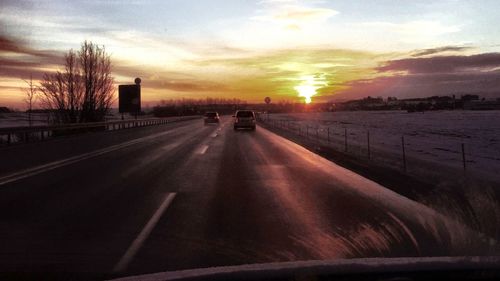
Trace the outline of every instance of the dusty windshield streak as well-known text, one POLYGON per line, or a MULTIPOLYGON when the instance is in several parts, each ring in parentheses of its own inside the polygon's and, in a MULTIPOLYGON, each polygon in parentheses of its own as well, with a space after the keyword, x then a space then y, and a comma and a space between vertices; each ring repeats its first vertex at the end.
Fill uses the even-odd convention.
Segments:
POLYGON ((430 270, 429 278, 483 276, 500 277, 500 121, 500 21, 497 2, 485 0, 430 1, 290 0, 221 1, 147 0, 121 1, 5 0, 0 6, 0 280, 104 280, 130 276, 142 281, 142 274, 163 273, 159 279, 248 280, 384 279, 413 280, 430 270))

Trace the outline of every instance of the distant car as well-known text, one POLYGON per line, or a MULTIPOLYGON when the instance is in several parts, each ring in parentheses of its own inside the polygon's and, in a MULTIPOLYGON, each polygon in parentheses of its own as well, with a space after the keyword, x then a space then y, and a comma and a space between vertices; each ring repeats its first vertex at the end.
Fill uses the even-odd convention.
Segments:
POLYGON ((219 123, 220 121, 220 120, 219 116, 217 112, 206 112, 204 118, 204 124, 206 125, 210 123, 219 123))
POLYGON ((240 128, 248 128, 252 130, 256 130, 256 125, 255 114, 253 111, 249 110, 238 110, 233 117, 234 117, 234 130, 236 130, 240 128))

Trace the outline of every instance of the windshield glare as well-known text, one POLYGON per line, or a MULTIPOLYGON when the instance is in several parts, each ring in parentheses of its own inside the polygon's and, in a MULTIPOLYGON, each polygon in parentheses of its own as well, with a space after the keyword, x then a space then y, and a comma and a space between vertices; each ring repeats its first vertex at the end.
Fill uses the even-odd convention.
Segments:
POLYGON ((173 0, 90 0, 3 0, 0 9, 0 280, 106 280, 132 276, 136 279, 281 280, 359 280, 412 280, 427 276, 431 279, 500 275, 500 1, 483 0, 407 1, 319 0, 173 0), (497 275, 484 274, 483 270, 497 270, 497 275), (141 276, 164 272, 168 275, 141 276))

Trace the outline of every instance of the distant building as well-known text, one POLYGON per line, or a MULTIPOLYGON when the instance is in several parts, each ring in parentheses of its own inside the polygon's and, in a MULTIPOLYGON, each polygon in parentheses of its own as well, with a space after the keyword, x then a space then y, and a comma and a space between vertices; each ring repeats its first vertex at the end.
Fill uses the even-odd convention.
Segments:
POLYGON ((478 110, 500 110, 500 98, 493 100, 489 100, 481 99, 479 95, 475 94, 463 94, 458 99, 455 95, 447 96, 433 96, 421 98, 416 98, 398 99, 395 97, 388 97, 385 101, 383 98, 379 97, 374 98, 370 96, 362 99, 346 101, 345 102, 337 103, 329 110, 346 110, 350 111, 363 110, 406 110, 409 112, 419 112, 431 110, 453 110, 457 109, 478 110))
POLYGON ((427 99, 423 98, 412 98, 410 99, 406 99, 400 100, 400 103, 403 105, 417 105, 423 103, 427 103, 428 101, 427 99))
POLYGON ((368 96, 368 97, 358 100, 353 100, 341 103, 336 106, 336 109, 341 110, 388 110, 387 105, 384 101, 382 97, 373 98, 373 97, 368 96))
POLYGON ((473 100, 465 101, 463 105, 463 108, 467 110, 500 110, 500 99, 496 99, 498 100, 473 100))
POLYGON ((468 101, 476 101, 480 99, 479 95, 466 94, 461 96, 461 100, 465 102, 468 101))

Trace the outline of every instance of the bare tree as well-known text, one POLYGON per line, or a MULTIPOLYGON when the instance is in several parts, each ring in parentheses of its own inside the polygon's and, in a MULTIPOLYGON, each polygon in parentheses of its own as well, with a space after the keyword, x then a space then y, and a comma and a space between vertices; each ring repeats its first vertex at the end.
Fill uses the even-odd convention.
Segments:
POLYGON ((81 72, 79 66, 79 60, 76 53, 71 49, 65 57, 65 71, 63 75, 63 79, 67 93, 67 99, 66 101, 68 109, 67 109, 69 122, 72 123, 79 122, 83 122, 79 118, 79 113, 81 112, 83 99, 83 88, 82 77, 81 72))
POLYGON ((114 100, 114 89, 113 84, 114 80, 111 74, 111 60, 109 55, 107 55, 104 48, 90 42, 85 41, 82 45, 81 50, 77 52, 70 50, 65 56, 65 67, 63 72, 59 71, 51 74, 45 74, 43 80, 40 84, 40 90, 44 107, 51 110, 55 115, 53 119, 57 122, 62 123, 89 122, 94 122, 103 121, 114 100))
POLYGON ((64 72, 57 71, 56 73, 50 74, 45 74, 42 83, 41 81, 40 91, 42 95, 44 104, 47 109, 51 109, 55 113, 54 120, 58 123, 73 123, 82 122, 80 118, 83 100, 84 88, 83 81, 80 69, 80 63, 76 51, 70 50, 65 56, 65 65, 64 72))
POLYGON ((32 114, 33 106, 36 101, 37 93, 37 88, 34 84, 33 82, 32 75, 30 75, 30 79, 28 80, 23 80, 27 85, 28 87, 24 89, 25 94, 25 98, 24 101, 27 107, 27 111, 29 126, 32 126, 32 114))
POLYGON ((111 76, 111 63, 110 56, 106 54, 104 47, 102 48, 95 44, 85 41, 82 45, 79 55, 80 64, 84 85, 84 94, 81 113, 81 118, 82 122, 91 122, 104 120, 106 114, 110 108, 114 98, 114 89, 113 84, 114 80, 111 76))

